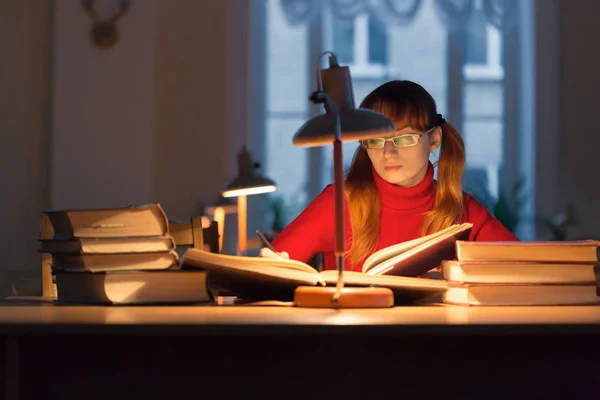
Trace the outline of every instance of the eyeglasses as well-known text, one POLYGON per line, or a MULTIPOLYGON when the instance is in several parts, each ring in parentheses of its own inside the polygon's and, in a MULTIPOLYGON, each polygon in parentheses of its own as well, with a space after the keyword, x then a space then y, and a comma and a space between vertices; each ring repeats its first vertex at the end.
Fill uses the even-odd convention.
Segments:
POLYGON ((382 149, 387 141, 392 141, 396 147, 407 147, 414 146, 418 144, 419 139, 422 135, 430 133, 437 128, 437 126, 419 134, 407 134, 385 139, 386 138, 373 138, 362 141, 362 146, 367 149, 382 149))

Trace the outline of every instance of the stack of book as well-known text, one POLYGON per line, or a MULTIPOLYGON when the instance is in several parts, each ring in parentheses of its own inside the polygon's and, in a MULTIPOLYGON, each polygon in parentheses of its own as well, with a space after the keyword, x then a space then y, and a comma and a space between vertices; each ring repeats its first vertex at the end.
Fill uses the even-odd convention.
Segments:
POLYGON ((504 305, 578 305, 598 303, 600 274, 600 241, 584 240, 580 241, 534 242, 478 242, 456 241, 456 260, 442 262, 442 275, 448 283, 448 289, 442 296, 443 301, 448 304, 489 306, 504 305))
POLYGON ((117 304, 201 302, 210 300, 205 271, 180 271, 174 240, 169 234, 169 222, 160 204, 150 204, 136 207, 48 211, 44 213, 50 222, 53 230, 51 238, 40 239, 40 252, 50 254, 52 271, 56 281, 57 298, 59 302, 117 304))

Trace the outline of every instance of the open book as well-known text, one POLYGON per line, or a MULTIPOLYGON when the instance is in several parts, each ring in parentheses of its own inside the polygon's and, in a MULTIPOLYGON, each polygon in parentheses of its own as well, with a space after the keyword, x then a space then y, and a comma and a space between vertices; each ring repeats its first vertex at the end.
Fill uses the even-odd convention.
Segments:
MULTIPOLYGON (((203 250, 191 248, 187 250, 181 259, 181 270, 199 268, 209 271, 209 284, 212 288, 229 292, 241 297, 259 300, 263 299, 289 301, 293 299, 294 291, 298 286, 335 286, 338 276, 338 271, 332 270, 319 272, 307 264, 294 260, 278 260, 255 257, 234 256, 212 253, 203 250)), ((447 289, 447 283, 443 280, 396 276, 391 276, 368 274, 360 272, 344 271, 344 281, 346 286, 378 286, 390 288, 394 293, 395 303, 414 301, 433 297, 442 293, 447 289)))
MULTIPOLYGON (((391 246, 374 253, 364 263, 363 272, 344 271, 344 281, 347 286, 380 286, 390 288, 394 293, 396 303, 430 298, 447 290, 447 283, 443 280, 419 278, 416 277, 440 266, 444 260, 451 260, 455 258, 455 241, 468 238, 472 224, 466 223, 459 225, 454 225, 441 231, 413 240, 391 246)), ((180 261, 181 269, 201 268, 209 271, 210 285, 216 289, 255 299, 286 300, 292 299, 295 288, 304 285, 336 285, 338 272, 333 270, 319 272, 308 264, 295 260, 282 260, 216 254, 197 249, 188 249, 180 261)))
POLYGON ((472 226, 471 222, 470 223, 456 224, 438 232, 409 241, 390 246, 374 253, 365 260, 363 270, 366 274, 375 275, 389 275, 418 276, 434 268, 440 267, 444 260, 453 260, 456 256, 456 248, 455 243, 459 240, 467 240, 472 226))

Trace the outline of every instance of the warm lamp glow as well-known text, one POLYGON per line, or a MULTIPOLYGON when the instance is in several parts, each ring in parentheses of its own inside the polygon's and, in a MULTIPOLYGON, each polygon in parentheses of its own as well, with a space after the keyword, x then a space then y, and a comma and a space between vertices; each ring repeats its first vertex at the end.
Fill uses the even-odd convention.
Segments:
POLYGON ((250 195, 267 193, 276 191, 276 186, 272 185, 265 185, 267 186, 253 187, 236 189, 228 190, 222 192, 222 196, 226 198, 237 197, 243 195, 250 195))
POLYGON ((238 154, 238 175, 223 186, 221 194, 224 198, 237 197, 237 196, 259 194, 271 192, 276 190, 275 182, 259 174, 256 170, 259 165, 253 162, 250 153, 245 145, 238 154))

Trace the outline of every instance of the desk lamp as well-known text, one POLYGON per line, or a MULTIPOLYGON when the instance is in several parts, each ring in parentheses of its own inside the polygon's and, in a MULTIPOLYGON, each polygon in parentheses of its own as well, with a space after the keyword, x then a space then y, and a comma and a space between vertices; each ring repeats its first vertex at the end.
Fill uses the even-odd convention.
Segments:
POLYGON ((221 194, 218 199, 210 205, 203 207, 203 213, 207 215, 212 215, 214 221, 216 221, 218 225, 219 243, 219 251, 222 251, 223 247, 224 237, 224 231, 225 219, 227 215, 237 213, 237 202, 232 198, 224 198, 221 194))
POLYGON ((271 180, 262 176, 255 171, 258 165, 252 161, 250 153, 245 145, 238 154, 238 175, 223 186, 221 194, 224 198, 237 197, 238 229, 238 247, 237 251, 239 255, 245 255, 247 248, 247 230, 246 226, 247 214, 247 195, 259 194, 272 192, 276 190, 275 183, 271 180))
POLYGON ((345 288, 343 279, 345 246, 344 211, 344 177, 342 153, 342 142, 362 140, 395 131, 396 127, 394 122, 380 113, 367 109, 355 109, 352 85, 349 68, 340 66, 334 53, 328 51, 321 54, 317 61, 317 74, 318 88, 310 97, 311 102, 324 104, 326 113, 312 118, 301 127, 293 138, 293 145, 304 147, 312 147, 333 144, 334 177, 335 199, 334 203, 335 213, 335 250, 338 275, 336 287, 318 287, 300 286, 295 290, 294 299, 295 305, 301 307, 364 308, 374 308, 389 307, 393 305, 393 293, 389 288, 357 287, 345 288), (329 54, 330 67, 319 71, 319 61, 324 54, 329 54))

